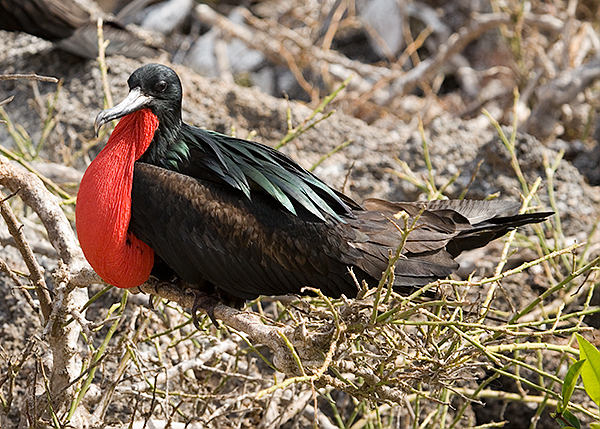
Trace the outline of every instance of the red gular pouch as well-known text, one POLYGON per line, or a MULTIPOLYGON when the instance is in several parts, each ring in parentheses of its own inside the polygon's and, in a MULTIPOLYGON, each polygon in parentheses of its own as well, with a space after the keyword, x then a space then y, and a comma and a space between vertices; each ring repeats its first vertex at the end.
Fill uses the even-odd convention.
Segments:
POLYGON ((76 227, 80 244, 86 258, 92 267, 100 276, 106 282, 120 288, 130 288, 140 285, 148 279, 154 263, 154 252, 151 248, 128 231, 131 215, 131 193, 135 161, 141 157, 150 144, 159 125, 158 118, 148 109, 142 109, 123 117, 115 128, 105 147, 88 167, 82 179, 77 196, 76 213, 76 227))

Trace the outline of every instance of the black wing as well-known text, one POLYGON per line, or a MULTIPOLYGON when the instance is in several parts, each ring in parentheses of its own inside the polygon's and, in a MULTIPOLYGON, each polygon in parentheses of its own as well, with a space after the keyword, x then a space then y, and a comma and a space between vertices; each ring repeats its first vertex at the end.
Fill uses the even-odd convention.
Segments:
POLYGON ((76 3, 69 0, 0 0, 0 28, 10 31, 22 31, 52 41, 58 41, 69 37, 79 28, 87 24, 90 19, 90 15, 76 3))
MULTIPOLYGON (((97 59, 98 52, 97 24, 95 20, 91 22, 89 13, 72 0, 0 0, 0 29, 11 31, 22 31, 58 43, 59 48, 78 56, 91 59, 97 59)), ((104 38, 111 42, 106 49, 106 55, 113 55, 120 54, 133 58, 156 56, 158 52, 147 45, 118 23, 113 21, 104 21, 104 38)))
POLYGON ((403 257, 396 263, 394 286, 398 288, 421 286, 451 274, 459 266, 452 258, 467 248, 479 247, 516 226, 543 221, 550 213, 516 215, 514 203, 491 203, 484 201, 465 201, 422 203, 393 203, 381 200, 369 200, 365 206, 370 210, 355 210, 353 216, 333 225, 317 220, 306 220, 281 209, 279 203, 264 195, 254 195, 252 201, 230 186, 197 179, 152 165, 138 162, 135 167, 132 195, 132 213, 130 230, 153 249, 182 279, 195 285, 207 281, 237 298, 252 299, 259 295, 276 295, 301 292, 304 286, 319 288, 324 294, 335 297, 344 294, 351 297, 356 295, 357 288, 347 269, 351 266, 359 281, 365 280, 373 286, 388 265, 389 254, 402 242, 402 220, 394 214, 407 212, 409 225, 418 215, 417 228, 410 233, 403 250, 403 257))
POLYGON ((231 187, 195 179, 185 175, 148 164, 137 162, 135 168, 132 192, 132 211, 130 230, 153 249, 182 279, 195 285, 207 280, 229 294, 245 299, 252 299, 260 295, 275 295, 300 292, 304 286, 319 287, 326 295, 337 296, 343 293, 352 296, 357 293, 347 268, 361 253, 349 245, 346 235, 354 232, 345 222, 333 226, 320 221, 306 221, 283 210, 270 198, 260 195, 253 196, 252 201, 231 187))
POLYGON ((171 144, 163 159, 158 162, 150 159, 150 163, 174 170, 195 178, 226 184, 240 191, 250 199, 256 194, 269 195, 285 210, 293 214, 330 223, 341 221, 345 217, 352 217, 352 209, 362 209, 359 205, 346 196, 334 190, 314 175, 280 152, 260 143, 235 138, 183 124, 178 140, 171 144))

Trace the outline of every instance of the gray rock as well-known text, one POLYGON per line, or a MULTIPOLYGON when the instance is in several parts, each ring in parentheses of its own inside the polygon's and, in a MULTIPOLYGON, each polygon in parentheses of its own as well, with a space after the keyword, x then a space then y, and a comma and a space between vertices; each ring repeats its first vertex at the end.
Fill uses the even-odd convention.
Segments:
MULTIPOLYGON (((403 22, 402 11, 399 5, 400 0, 370 0, 361 13, 360 16, 364 23, 372 28, 385 43, 390 52, 395 55, 403 48, 405 44, 402 27, 403 22)), ((372 48, 383 58, 387 57, 386 53, 379 42, 368 32, 369 41, 372 48)))
POLYGON ((146 9, 146 16, 140 21, 141 26, 145 27, 164 34, 170 34, 188 17, 194 4, 194 0, 168 0, 146 9))

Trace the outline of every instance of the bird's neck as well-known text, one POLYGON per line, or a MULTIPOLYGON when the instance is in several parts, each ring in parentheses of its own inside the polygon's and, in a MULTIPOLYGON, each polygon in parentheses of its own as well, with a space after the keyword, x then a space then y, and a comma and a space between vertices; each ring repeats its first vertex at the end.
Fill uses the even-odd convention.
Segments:
POLYGON ((173 144, 179 139, 181 130, 183 124, 180 112, 168 112, 170 113, 161 115, 161 119, 152 141, 146 151, 138 158, 140 161, 155 165, 164 167, 163 162, 167 157, 167 153, 173 144))
POLYGON ((86 257, 94 269, 105 281, 118 287, 126 288, 138 286, 148 279, 154 262, 154 254, 152 249, 128 231, 131 214, 131 191, 135 161, 147 150, 159 125, 157 117, 147 108, 123 117, 114 130, 106 146, 88 167, 82 179, 78 193, 76 209, 76 223, 79 241, 86 257))

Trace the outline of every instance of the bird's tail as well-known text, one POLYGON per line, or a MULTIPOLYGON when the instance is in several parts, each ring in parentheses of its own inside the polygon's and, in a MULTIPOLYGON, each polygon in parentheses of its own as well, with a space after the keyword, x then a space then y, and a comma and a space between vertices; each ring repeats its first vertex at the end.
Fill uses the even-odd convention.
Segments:
POLYGON ((430 202, 426 210, 451 210, 463 216, 469 221, 469 225, 462 226, 463 230, 458 233, 447 245, 446 250, 454 257, 458 256, 461 252, 485 246, 490 242, 501 237, 510 231, 518 227, 542 222, 555 213, 551 212, 525 213, 519 214, 520 203, 514 202, 498 201, 458 200, 440 200, 430 202))
POLYGON ((384 200, 370 199, 365 202, 366 212, 357 213, 357 222, 349 221, 360 233, 351 245, 361 253, 354 264, 377 279, 387 264, 389 252, 404 241, 403 256, 396 262, 394 284, 396 288, 418 287, 447 276, 458 268, 458 263, 453 259, 464 251, 484 246, 493 240, 520 226, 533 223, 538 223, 550 216, 552 212, 525 214, 519 214, 520 203, 500 201, 446 200, 418 203, 389 202, 384 200), (403 239, 401 230, 397 224, 402 222, 402 213, 408 216, 407 225, 414 226, 407 238, 403 239))

